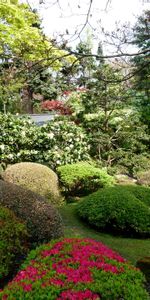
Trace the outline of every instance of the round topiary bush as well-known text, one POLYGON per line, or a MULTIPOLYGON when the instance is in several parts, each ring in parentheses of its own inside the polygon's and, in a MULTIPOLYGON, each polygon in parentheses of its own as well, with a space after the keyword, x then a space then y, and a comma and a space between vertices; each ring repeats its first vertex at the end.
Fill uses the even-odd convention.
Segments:
POLYGON ((121 187, 122 191, 124 190, 126 193, 127 191, 132 194, 138 199, 150 207, 150 188, 142 186, 132 185, 132 187, 131 185, 127 186, 121 187))
POLYGON ((21 218, 22 220, 26 222, 27 229, 30 236, 31 241, 34 242, 39 243, 51 240, 53 238, 57 238, 62 236, 63 232, 62 225, 62 221, 60 216, 57 210, 51 204, 47 203, 43 197, 31 191, 10 183, 0 180, 0 204, 13 210, 17 217, 21 218))
POLYGON ((113 185, 115 181, 113 177, 109 175, 108 175, 106 170, 95 167, 94 165, 88 162, 79 162, 77 163, 64 165, 57 168, 57 170, 60 181, 62 188, 63 193, 67 196, 77 196, 86 195, 97 190, 102 187, 108 186, 112 186, 113 185))
POLYGON ((56 204, 56 205, 60 204, 61 200, 58 183, 58 178, 56 174, 56 173, 46 166, 40 164, 28 162, 25 162, 21 163, 17 163, 8 167, 5 171, 2 176, 4 180, 21 186, 31 190, 43 196, 50 201, 50 203, 56 204))
POLYGON ((7 208, 0 206, 0 285, 2 279, 7 276, 14 267, 15 264, 18 263, 22 256, 23 256, 27 253, 28 247, 28 236, 25 224, 22 223, 15 215, 12 211, 7 208))
POLYGON ((145 203, 139 200, 134 193, 131 193, 129 187, 126 190, 124 186, 118 186, 112 187, 106 189, 102 189, 90 195, 85 197, 78 203, 77 208, 78 214, 91 225, 95 226, 99 229, 109 231, 109 232, 122 234, 130 236, 150 236, 150 211, 149 206, 145 203))
POLYGON ((55 241, 40 247, 30 253, 22 269, 3 291, 0 292, 0 300, 8 299, 7 300, 15 299, 20 300, 25 299, 40 300, 38 299, 51 300, 86 300, 96 300, 100 299, 105 300, 116 300, 122 299, 127 300, 131 299, 142 300, 148 300, 149 296, 144 288, 144 278, 141 272, 130 264, 118 254, 110 249, 102 243, 89 239, 81 239, 74 238, 55 241))

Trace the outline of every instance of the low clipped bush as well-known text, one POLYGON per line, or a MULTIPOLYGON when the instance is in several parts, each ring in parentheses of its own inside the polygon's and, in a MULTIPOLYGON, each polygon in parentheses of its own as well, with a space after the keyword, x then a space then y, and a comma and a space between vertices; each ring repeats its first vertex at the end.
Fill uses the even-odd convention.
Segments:
POLYGON ((61 198, 59 190, 58 182, 58 178, 56 174, 56 173, 46 166, 40 164, 28 162, 22 162, 24 163, 19 163, 9 166, 3 173, 2 178, 6 181, 16 184, 31 190, 45 197, 51 203, 58 205, 61 203, 61 198))
POLYGON ((118 186, 112 187, 106 189, 102 189, 90 195, 83 198, 77 206, 77 210, 80 217, 87 221, 90 224, 96 227, 101 230, 105 230, 113 233, 117 233, 132 236, 142 236, 140 237, 150 236, 150 210, 148 205, 136 197, 135 193, 130 192, 129 186, 126 190, 124 186, 118 186))
POLYGON ((133 185, 131 186, 132 185, 128 186, 121 187, 122 191, 124 190, 126 193, 127 191, 132 194, 136 197, 136 198, 144 203, 150 207, 150 188, 142 186, 133 185))
POLYGON ((28 236, 25 224, 22 223, 15 215, 12 211, 7 208, 0 206, 0 284, 2 279, 2 278, 6 277, 14 267, 14 264, 18 263, 19 259, 27 253, 28 247, 28 236))
POLYGON ((148 186, 150 186, 150 170, 146 170, 148 171, 144 171, 138 172, 136 176, 137 176, 137 180, 138 184, 148 186))
POLYGON ((60 182, 62 186, 62 190, 66 196, 76 196, 85 195, 97 190, 98 189, 105 186, 109 186, 113 185, 114 181, 113 177, 107 174, 107 173, 104 169, 100 169, 94 166, 94 165, 87 162, 80 162, 73 164, 69 164, 62 166, 58 167, 57 170, 60 180, 60 182))
POLYGON ((141 300, 148 300, 149 296, 143 286, 144 278, 141 272, 137 269, 129 264, 126 260, 103 244, 99 242, 89 239, 81 239, 74 238, 70 239, 64 239, 47 244, 40 247, 30 253, 25 263, 14 279, 4 289, 0 294, 0 300, 8 299, 7 300, 15 299, 20 300, 25 299, 40 300, 38 299, 51 300, 81 300, 85 299, 90 300, 96 300, 100 299, 105 300, 116 300, 122 299, 127 300, 132 299, 141 300))
POLYGON ((16 215, 16 216, 25 221, 30 238, 31 242, 42 243, 51 240, 51 239, 61 237, 63 234, 62 221, 60 216, 58 212, 55 207, 45 201, 43 197, 31 191, 16 185, 0 180, 0 204, 11 209, 16 215))

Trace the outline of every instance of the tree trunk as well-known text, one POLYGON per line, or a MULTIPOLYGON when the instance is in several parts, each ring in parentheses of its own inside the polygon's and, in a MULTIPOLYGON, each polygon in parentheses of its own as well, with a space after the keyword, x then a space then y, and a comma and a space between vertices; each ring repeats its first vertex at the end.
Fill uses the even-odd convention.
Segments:
POLYGON ((29 87, 28 85, 25 85, 22 91, 22 112, 24 113, 33 114, 33 101, 32 92, 29 87))

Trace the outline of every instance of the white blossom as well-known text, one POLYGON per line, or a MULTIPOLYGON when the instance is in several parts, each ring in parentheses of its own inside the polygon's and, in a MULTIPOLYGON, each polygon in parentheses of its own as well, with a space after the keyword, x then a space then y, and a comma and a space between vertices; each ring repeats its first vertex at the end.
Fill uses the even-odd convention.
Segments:
POLYGON ((0 149, 3 151, 5 149, 5 145, 3 143, 1 146, 0 144, 0 149))
POLYGON ((15 156, 13 154, 9 154, 8 157, 10 159, 11 159, 15 156))
POLYGON ((52 132, 50 133, 48 133, 47 136, 51 139, 53 139, 54 135, 52 132))

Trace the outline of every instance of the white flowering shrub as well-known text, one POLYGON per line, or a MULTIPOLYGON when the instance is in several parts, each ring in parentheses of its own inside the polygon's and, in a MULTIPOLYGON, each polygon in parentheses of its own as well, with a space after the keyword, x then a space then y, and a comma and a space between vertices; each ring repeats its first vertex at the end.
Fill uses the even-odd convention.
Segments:
POLYGON ((85 160, 89 159, 89 148, 86 136, 82 128, 78 126, 73 122, 65 120, 61 120, 57 119, 46 124, 40 127, 36 126, 29 118, 19 118, 15 116, 10 115, 6 115, 0 114, 0 158, 1 162, 8 164, 13 163, 25 161, 38 162, 42 163, 46 163, 51 166, 54 170, 57 166, 76 162, 81 160, 85 160))
POLYGON ((57 120, 48 123, 41 128, 41 131, 46 133, 52 145, 51 149, 46 152, 45 153, 44 160, 46 161, 50 160, 56 162, 56 165, 61 165, 76 162, 81 160, 85 160, 89 159, 89 155, 88 154, 89 148, 87 143, 87 139, 84 132, 82 128, 78 126, 73 122, 65 120, 57 120))

